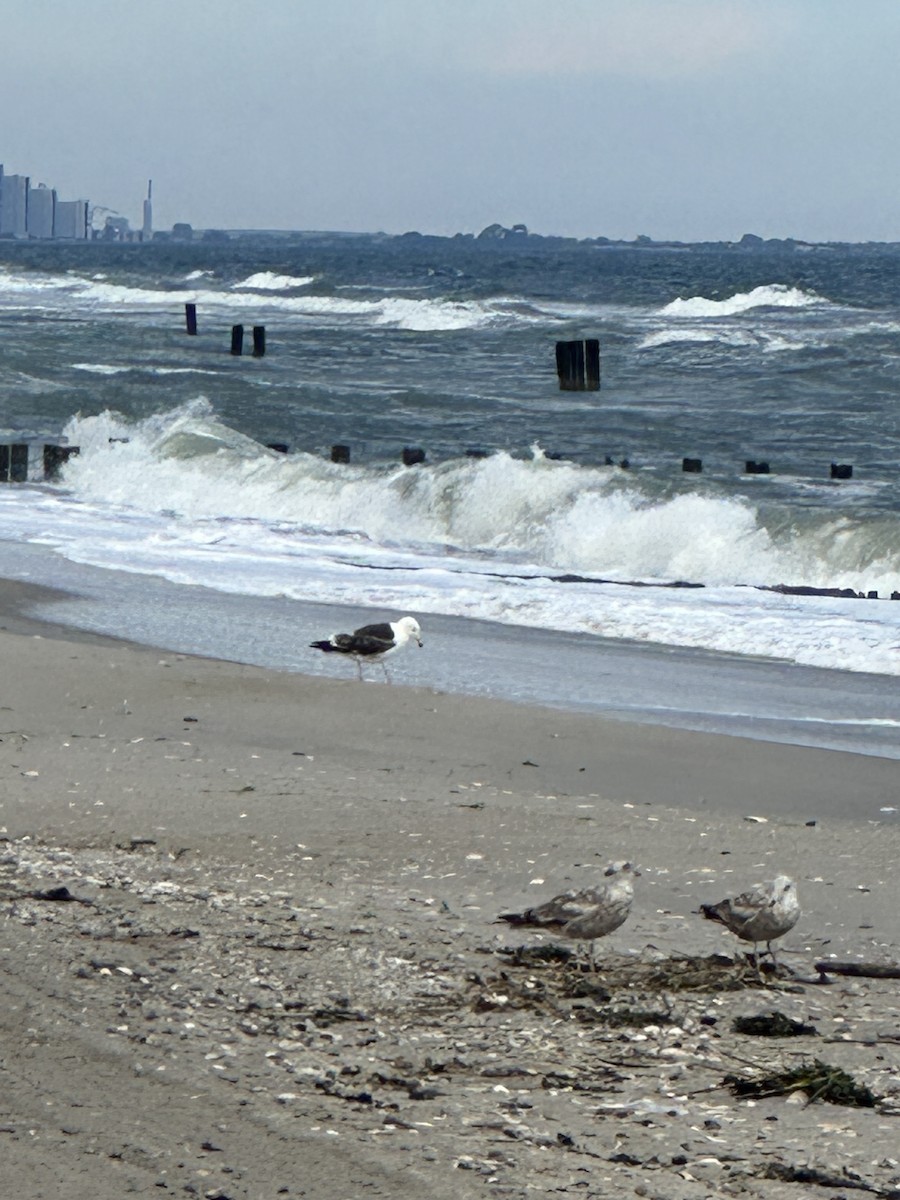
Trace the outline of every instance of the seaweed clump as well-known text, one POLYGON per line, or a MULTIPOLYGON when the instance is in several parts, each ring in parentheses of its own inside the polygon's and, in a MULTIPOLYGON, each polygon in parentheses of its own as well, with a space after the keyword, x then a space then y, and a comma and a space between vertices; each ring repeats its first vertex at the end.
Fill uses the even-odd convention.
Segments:
POLYGON ((807 1092, 809 1104, 819 1099, 834 1104, 855 1107, 874 1107, 879 1100, 868 1088, 858 1084, 854 1078, 839 1068, 833 1067, 816 1059, 790 1070, 748 1079, 733 1075, 726 1076, 724 1082, 736 1096, 758 1098, 786 1095, 799 1091, 807 1092))
POLYGON ((775 1009, 770 1012, 751 1016, 739 1016, 734 1019, 732 1026, 733 1031, 740 1034, 752 1036, 781 1037, 816 1036, 818 1032, 814 1026, 795 1020, 775 1009))

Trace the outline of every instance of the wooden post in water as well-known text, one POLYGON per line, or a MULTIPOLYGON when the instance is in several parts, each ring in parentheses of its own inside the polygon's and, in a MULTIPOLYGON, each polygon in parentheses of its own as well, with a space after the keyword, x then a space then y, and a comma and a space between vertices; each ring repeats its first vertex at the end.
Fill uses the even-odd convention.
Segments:
POLYGON ((263 357, 266 352, 266 331, 264 326, 254 326, 253 327, 253 357, 263 357))
POLYGON ((8 445, 0 445, 0 482, 7 482, 9 478, 10 449, 8 445))
POLYGON ((692 473, 702 473, 702 460, 698 458, 684 457, 682 463, 682 468, 683 472, 692 473))
POLYGON ((585 390, 599 390, 601 385, 600 380, 600 345, 598 339, 586 339, 584 343, 585 359, 585 390))
POLYGON ((556 343, 556 361, 560 390, 600 390, 600 356, 598 339, 581 340, 556 343))
POLYGON ((574 390, 574 375, 571 349, 574 343, 558 341, 556 345, 556 361, 560 390, 574 390))
POLYGON ((244 328, 241 324, 232 326, 231 337, 231 349, 230 351, 233 356, 241 356, 243 348, 243 340, 244 328))
POLYGON ((853 466, 850 464, 840 464, 832 462, 830 468, 830 478, 838 480, 847 480, 853 478, 853 466))
POLYGON ((769 474, 770 470, 769 463, 765 461, 759 462, 752 460, 746 460, 745 465, 745 474, 769 474))
POLYGON ((68 460, 70 456, 78 455, 80 451, 79 446, 62 446, 55 444, 45 444, 43 448, 43 462, 44 478, 49 481, 58 478, 61 468, 68 460))
POLYGON ((196 303, 185 303, 185 310, 186 331, 188 335, 197 336, 197 328, 196 303))
POLYGON ((585 386, 585 349, 583 341, 575 341, 571 343, 571 358, 573 377, 573 385, 575 390, 584 390, 585 386))
POLYGON ((349 464, 351 456, 351 450, 349 445, 343 444, 336 444, 331 447, 331 461, 334 463, 349 464))
POLYGON ((416 447, 404 447, 402 453, 402 461, 405 466, 409 466, 421 464, 425 462, 426 455, 423 449, 416 447))
POLYGON ((13 444, 10 449, 9 479, 13 482, 27 482, 28 472, 29 449, 27 444, 13 444))

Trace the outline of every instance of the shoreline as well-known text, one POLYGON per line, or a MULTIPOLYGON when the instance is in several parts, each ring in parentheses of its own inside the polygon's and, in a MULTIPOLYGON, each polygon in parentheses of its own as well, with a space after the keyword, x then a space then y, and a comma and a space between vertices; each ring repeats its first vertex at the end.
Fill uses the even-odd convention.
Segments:
MULTIPOLYGON (((613 639, 413 611, 426 631, 426 649, 391 659, 391 671, 396 681, 459 696, 492 697, 521 704, 651 725, 754 738, 765 742, 815 746, 900 760, 900 690, 895 677, 801 666, 780 660, 613 639)), ((336 629, 350 629, 384 616, 386 610, 234 594, 147 576, 73 564, 37 547, 6 544, 5 575, 20 584, 39 584, 29 616, 72 631, 126 639, 141 645, 339 681, 356 676, 351 664, 329 660, 307 648, 307 643, 336 629)))
MULTIPOLYGON (((573 795, 602 786, 631 802, 682 805, 705 810, 795 817, 890 821, 900 814, 879 811, 892 805, 896 768, 890 758, 698 731, 628 720, 620 714, 586 713, 488 697, 443 693, 436 689, 395 685, 390 703, 402 712, 401 723, 414 746, 423 747, 439 724, 453 722, 457 739, 489 761, 496 741, 516 747, 504 769, 507 779, 554 794, 573 795), (795 780, 790 795, 778 790, 777 780, 787 774, 795 780), (654 760, 664 756, 670 775, 660 782, 654 760), (842 809, 842 800, 852 795, 857 808, 852 812, 842 809), (595 744, 594 733, 603 729, 602 744, 595 744)), ((316 741, 335 742, 328 711, 335 704, 341 708, 342 749, 363 760, 384 757, 379 743, 384 727, 368 728, 372 708, 378 710, 381 684, 358 684, 354 676, 337 680, 158 648, 32 616, 27 610, 39 602, 52 605, 65 600, 67 593, 29 583, 0 579, 0 633, 118 650, 136 666, 172 656, 228 689, 230 703, 236 703, 242 686, 299 694, 308 706, 310 695, 328 696, 324 705, 313 704, 316 741)), ((264 716, 268 738, 275 725, 282 745, 291 743, 286 721, 264 716)), ((415 764, 399 770, 401 782, 413 781, 417 768, 434 761, 425 752, 415 764)))

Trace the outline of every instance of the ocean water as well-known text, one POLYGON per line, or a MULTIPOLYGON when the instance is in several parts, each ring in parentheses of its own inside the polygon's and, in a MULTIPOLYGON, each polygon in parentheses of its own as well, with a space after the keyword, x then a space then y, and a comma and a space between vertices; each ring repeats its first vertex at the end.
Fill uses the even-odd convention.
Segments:
MULTIPOLYGON (((451 618, 617 643, 871 675, 896 707, 900 649, 900 510, 900 254, 875 247, 772 253, 476 243, 468 239, 298 236, 222 244, 60 247, 0 242, 0 438, 5 441, 63 439, 80 448, 55 481, 0 486, 0 573, 5 545, 40 549, 45 566, 33 576, 65 585, 67 567, 95 568, 139 588, 147 576, 231 596, 451 618), (555 340, 599 337, 603 383, 601 392, 561 392, 555 374, 555 340), (268 351, 262 358, 229 354, 231 325, 265 325, 268 351), (878 599, 801 594, 795 589, 849 589, 878 599), (185 333, 184 303, 197 304, 199 336, 185 333), (423 448, 425 464, 402 466, 403 447, 423 448), (852 480, 831 480, 830 463, 852 464, 852 480), (770 475, 745 475, 746 460, 769 461, 770 475), (350 464, 331 462, 333 444, 350 446, 350 464), (684 456, 702 458, 702 474, 681 471, 684 456)), ((313 651, 298 669, 321 669, 313 651)))

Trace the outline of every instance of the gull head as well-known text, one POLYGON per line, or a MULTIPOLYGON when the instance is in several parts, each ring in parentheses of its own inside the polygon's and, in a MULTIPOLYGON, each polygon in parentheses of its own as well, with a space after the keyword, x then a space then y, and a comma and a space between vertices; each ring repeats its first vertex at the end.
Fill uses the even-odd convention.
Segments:
POLYGON ((397 628, 405 633, 407 639, 415 640, 420 648, 423 646, 422 634, 418 621, 409 615, 400 619, 397 623, 397 628))
POLYGON ((613 877, 630 875, 633 877, 640 877, 641 873, 637 866, 629 861, 621 860, 617 860, 609 863, 604 872, 605 877, 613 877))

